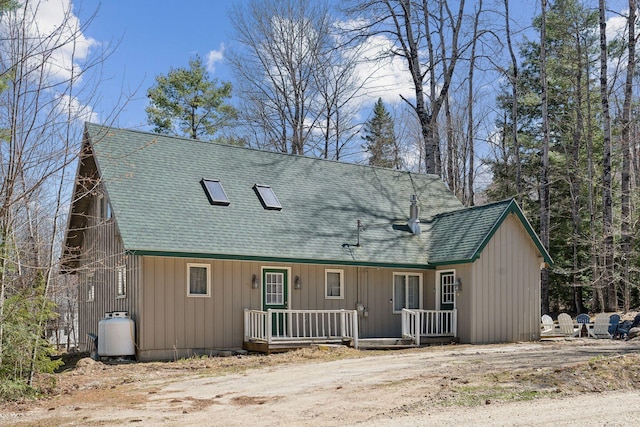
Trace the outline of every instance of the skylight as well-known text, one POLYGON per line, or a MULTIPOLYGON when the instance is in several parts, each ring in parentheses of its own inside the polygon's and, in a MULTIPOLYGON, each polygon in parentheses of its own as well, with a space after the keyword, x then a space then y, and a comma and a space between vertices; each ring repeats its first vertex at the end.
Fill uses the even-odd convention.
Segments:
POLYGON ((254 184, 254 189, 258 195, 262 204, 265 209, 274 210, 281 210, 282 207, 272 188, 267 185, 254 184))
POLYGON ((207 197, 209 201, 212 205, 219 205, 226 206, 230 204, 230 202, 219 180, 210 179, 206 179, 202 178, 201 183, 206 193, 207 197))

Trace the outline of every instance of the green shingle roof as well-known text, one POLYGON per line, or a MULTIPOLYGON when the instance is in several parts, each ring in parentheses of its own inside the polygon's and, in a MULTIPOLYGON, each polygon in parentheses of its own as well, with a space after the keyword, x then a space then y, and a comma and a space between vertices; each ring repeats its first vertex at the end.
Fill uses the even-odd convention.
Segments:
POLYGON ((434 265, 473 262, 479 257, 481 252, 508 214, 516 214, 546 262, 552 264, 551 259, 515 201, 510 199, 485 205, 439 214, 422 226, 429 238, 429 262, 434 265))
MULTIPOLYGON (((471 223, 466 234, 456 234, 459 245, 447 241, 447 234, 456 229, 454 214, 449 217, 443 214, 460 210, 462 205, 437 176, 419 174, 244 148, 233 146, 87 124, 86 131, 126 250, 134 253, 183 256, 367 265, 398 265, 428 267, 432 255, 438 260, 465 255, 480 241, 502 205, 477 210, 472 219, 488 226, 476 227, 471 223), (210 205, 200 182, 202 178, 219 179, 230 201, 228 206, 210 205), (424 233, 416 236, 406 230, 411 194, 418 196, 424 233), (283 210, 265 210, 254 189, 255 184, 271 185, 283 210), (358 241, 358 219, 366 229, 360 232, 360 247, 355 246, 358 241)), ((473 210, 462 210, 461 219, 467 220, 473 210)))

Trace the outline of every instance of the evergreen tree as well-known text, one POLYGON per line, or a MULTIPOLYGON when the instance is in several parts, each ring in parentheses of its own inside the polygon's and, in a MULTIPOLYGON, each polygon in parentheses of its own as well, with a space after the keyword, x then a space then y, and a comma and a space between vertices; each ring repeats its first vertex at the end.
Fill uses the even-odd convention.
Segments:
POLYGON ((154 126, 154 131, 160 133, 188 137, 194 139, 212 140, 216 132, 222 128, 231 124, 237 115, 235 108, 224 101, 231 97, 232 85, 228 82, 219 83, 217 79, 211 79, 200 57, 196 56, 189 61, 189 68, 181 68, 173 69, 166 75, 156 75, 156 84, 148 90, 147 95, 150 100, 150 105, 146 108, 148 123, 154 126))
POLYGON ((366 141, 363 147, 369 155, 368 159, 369 165, 382 167, 400 169, 401 163, 397 142, 395 136, 393 119, 384 104, 380 97, 373 108, 373 116, 364 124, 364 134, 363 139, 366 141))
MULTIPOLYGON (((542 112, 542 84, 539 41, 531 41, 521 46, 522 67, 518 76, 518 98, 515 111, 511 87, 504 87, 498 98, 498 104, 503 114, 497 124, 501 132, 494 149, 494 159, 490 163, 494 180, 486 192, 489 200, 499 200, 509 197, 519 196, 532 225, 540 221, 543 187, 548 186, 550 193, 549 232, 549 244, 555 263, 553 271, 549 272, 549 303, 544 302, 543 311, 567 310, 581 312, 594 307, 594 291, 599 285, 599 275, 594 272, 594 258, 589 251, 598 229, 588 227, 593 221, 590 214, 594 209, 588 197, 599 184, 596 179, 588 179, 592 164, 600 164, 601 135, 598 131, 597 116, 600 111, 597 104, 597 87, 589 67, 597 56, 595 33, 597 26, 597 13, 585 7, 577 0, 558 0, 546 11, 545 66, 547 86, 547 115, 542 112), (543 116, 548 118, 549 158, 545 185, 541 176, 544 133, 542 127, 543 116), (522 186, 520 194, 513 179, 516 174, 516 156, 520 161, 522 186), (517 148, 513 144, 513 111, 517 112, 517 148)), ((536 17, 533 25, 542 26, 541 17, 536 17)))

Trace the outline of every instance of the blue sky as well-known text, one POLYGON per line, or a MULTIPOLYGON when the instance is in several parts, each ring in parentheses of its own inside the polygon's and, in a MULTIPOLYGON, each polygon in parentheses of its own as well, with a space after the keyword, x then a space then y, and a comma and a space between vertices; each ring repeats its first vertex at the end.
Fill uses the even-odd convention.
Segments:
MULTIPOLYGON (((131 97, 113 123, 117 127, 147 129, 145 110, 147 104, 146 91, 153 83, 156 75, 165 74, 173 67, 186 67, 190 57, 199 54, 206 63, 210 57, 210 75, 221 80, 233 80, 230 71, 224 61, 224 49, 229 46, 231 26, 228 20, 228 10, 231 4, 241 3, 246 0, 234 0, 225 2, 186 0, 169 2, 161 0, 153 2, 142 1, 96 0, 48 0, 53 3, 66 4, 73 1, 74 11, 83 24, 92 13, 97 13, 85 33, 95 47, 111 45, 115 50, 103 65, 102 74, 98 86, 99 102, 92 106, 95 118, 102 123, 118 104, 122 102, 122 97, 131 97)), ((510 0, 510 8, 515 22, 512 31, 530 25, 532 16, 539 13, 541 2, 510 0)), ((407 89, 411 97, 410 83, 404 80, 406 73, 400 72, 397 64, 386 75, 380 77, 381 86, 407 89)), ((609 1, 610 7, 621 10, 622 0, 609 1)), ((393 93, 394 100, 400 100, 396 92, 387 89, 386 93, 393 93)), ((597 0, 590 0, 593 8, 597 7, 597 0)))
MULTIPOLYGON (((176 2, 156 2, 155 8, 151 2, 139 1, 118 1, 114 0, 101 2, 84 0, 73 4, 81 20, 97 9, 97 14, 86 32, 87 36, 102 44, 112 44, 116 49, 104 64, 103 79, 99 86, 102 99, 95 111, 102 120, 117 103, 121 92, 132 97, 116 121, 116 126, 128 128, 143 128, 146 123, 145 108, 147 104, 146 91, 153 83, 156 75, 165 74, 173 67, 186 67, 190 57, 198 54, 206 61, 211 52, 222 52, 227 39, 230 26, 227 17, 227 8, 216 1, 208 2, 193 0, 183 0, 176 2)), ((222 80, 230 80, 229 71, 223 61, 215 61, 210 74, 222 80)))
MULTIPOLYGON (((225 47, 229 47, 231 26, 228 19, 228 10, 232 4, 241 4, 244 0, 233 0, 229 2, 185 0, 174 2, 157 1, 156 7, 151 7, 149 2, 133 1, 125 2, 121 1, 73 0, 73 6, 82 21, 97 9, 97 14, 85 34, 103 45, 112 44, 116 49, 105 63, 103 79, 99 87, 103 99, 95 109, 100 121, 104 120, 117 103, 122 102, 120 94, 131 97, 114 123, 117 127, 146 129, 146 116, 144 110, 147 104, 146 91, 153 83, 156 75, 165 74, 173 67, 186 67, 190 57, 198 54, 206 61, 212 53, 218 60, 209 67, 211 77, 232 81, 232 76, 223 58, 225 47)), ((398 58, 394 65, 380 72, 377 77, 378 87, 387 87, 385 91, 370 95, 373 100, 380 96, 388 103, 399 102, 399 90, 408 98, 413 98, 409 74, 404 71, 406 64, 398 58)), ((389 42, 379 37, 370 40, 371 50, 389 42)), ((362 73, 370 73, 369 67, 362 73)), ((530 19, 521 19, 528 24, 530 19)))

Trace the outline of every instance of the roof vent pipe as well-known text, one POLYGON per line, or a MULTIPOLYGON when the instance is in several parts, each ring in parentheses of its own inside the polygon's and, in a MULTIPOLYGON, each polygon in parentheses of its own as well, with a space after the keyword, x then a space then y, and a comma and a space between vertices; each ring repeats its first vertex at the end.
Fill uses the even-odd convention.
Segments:
POLYGON ((419 216, 419 208, 417 202, 417 197, 415 194, 410 196, 410 213, 409 218, 408 225, 410 229, 414 235, 421 235, 419 216))

